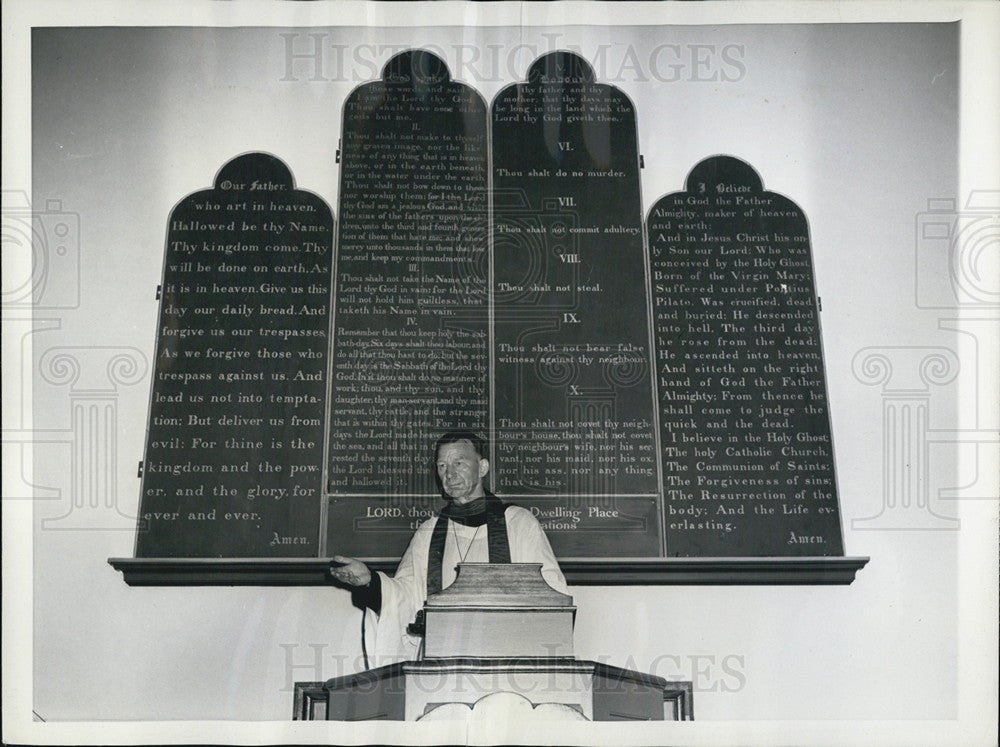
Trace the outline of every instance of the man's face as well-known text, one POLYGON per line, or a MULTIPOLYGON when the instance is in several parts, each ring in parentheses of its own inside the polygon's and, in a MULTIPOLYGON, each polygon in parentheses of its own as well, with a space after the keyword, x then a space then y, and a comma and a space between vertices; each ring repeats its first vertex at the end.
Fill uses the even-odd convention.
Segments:
POLYGON ((460 441, 442 446, 437 453, 437 471, 446 494, 457 504, 464 504, 484 495, 482 480, 489 468, 488 460, 479 457, 471 443, 467 441, 460 441))

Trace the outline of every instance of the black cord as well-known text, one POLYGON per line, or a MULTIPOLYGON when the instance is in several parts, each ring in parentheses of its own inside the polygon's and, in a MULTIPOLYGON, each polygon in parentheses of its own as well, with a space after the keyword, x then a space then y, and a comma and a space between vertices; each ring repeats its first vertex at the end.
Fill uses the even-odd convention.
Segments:
POLYGON ((365 627, 367 607, 363 608, 361 628, 361 644, 365 669, 367 670, 370 668, 366 644, 365 627))

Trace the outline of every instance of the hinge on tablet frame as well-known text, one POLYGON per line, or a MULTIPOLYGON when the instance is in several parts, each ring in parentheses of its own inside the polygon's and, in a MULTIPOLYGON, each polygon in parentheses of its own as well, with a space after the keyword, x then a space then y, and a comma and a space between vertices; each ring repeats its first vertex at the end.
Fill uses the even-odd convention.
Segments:
POLYGON ((162 285, 157 285, 156 292, 155 300, 159 301, 161 299, 161 295, 162 285))
POLYGON ((818 296, 817 299, 818 307, 818 311, 822 313, 822 302, 821 297, 818 296))
POLYGON ((142 478, 143 472, 143 462, 141 459, 138 463, 137 476, 137 478, 142 478))
POLYGON ((645 168, 644 159, 643 155, 639 154, 639 163, 640 169, 644 169, 645 168))

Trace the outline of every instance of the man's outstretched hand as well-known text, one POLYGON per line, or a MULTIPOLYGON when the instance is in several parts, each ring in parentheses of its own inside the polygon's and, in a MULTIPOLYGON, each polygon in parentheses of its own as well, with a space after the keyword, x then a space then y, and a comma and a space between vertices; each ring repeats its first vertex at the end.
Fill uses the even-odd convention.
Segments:
POLYGON ((357 587, 367 586, 372 578, 370 569, 362 562, 357 559, 336 555, 331 560, 342 565, 330 565, 329 574, 336 580, 347 585, 357 587))

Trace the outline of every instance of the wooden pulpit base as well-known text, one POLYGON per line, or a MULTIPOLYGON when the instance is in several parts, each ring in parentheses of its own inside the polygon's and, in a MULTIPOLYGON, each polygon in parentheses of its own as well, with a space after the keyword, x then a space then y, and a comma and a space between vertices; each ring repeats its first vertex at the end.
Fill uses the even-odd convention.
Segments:
POLYGON ((522 717, 587 719, 592 721, 641 720, 693 720, 692 686, 690 682, 669 682, 662 678, 573 657, 573 631, 576 609, 570 596, 552 588, 544 580, 539 563, 496 564, 461 563, 454 584, 428 597, 424 605, 425 629, 420 660, 402 662, 319 683, 296 683, 294 719, 417 721, 424 718, 457 718, 497 713, 522 717))
POLYGON ((505 658, 487 659, 458 658, 403 662, 321 682, 299 682, 295 684, 294 719, 355 721, 368 720, 419 720, 448 704, 464 704, 471 710, 495 693, 515 693, 525 698, 536 708, 556 704, 570 707, 583 718, 594 721, 693 720, 693 694, 691 681, 674 681, 597 662, 570 658, 537 660, 505 658))

